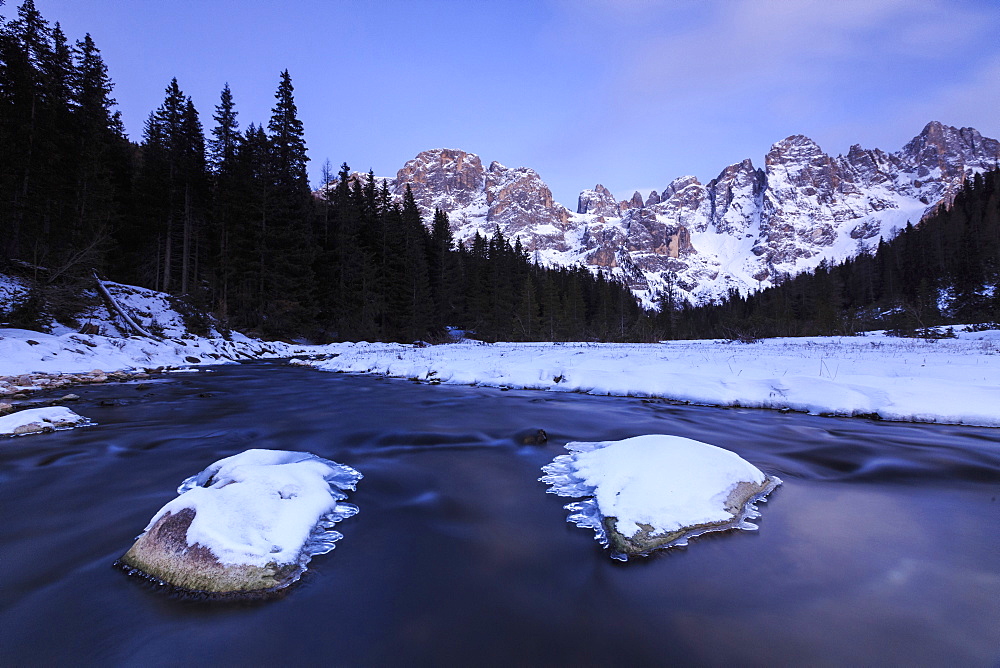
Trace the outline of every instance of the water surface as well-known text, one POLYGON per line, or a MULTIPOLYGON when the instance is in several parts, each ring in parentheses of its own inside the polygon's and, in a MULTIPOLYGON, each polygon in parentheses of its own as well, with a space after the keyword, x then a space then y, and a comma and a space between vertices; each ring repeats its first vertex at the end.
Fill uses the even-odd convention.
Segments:
POLYGON ((1000 659, 1000 430, 833 419, 762 411, 677 406, 640 399, 428 385, 260 363, 174 376, 168 382, 83 387, 74 409, 100 423, 98 427, 0 441, 0 638, 2 665, 207 665, 211 664, 444 665, 844 665, 848 664, 995 665, 1000 659), (303 450, 358 468, 366 476, 350 499, 362 512, 337 526, 345 536, 332 553, 314 558, 304 579, 276 601, 248 604, 221 604, 171 599, 110 567, 183 479, 218 459, 252 447, 303 450), (728 448, 785 482, 761 508, 760 531, 704 536, 687 547, 625 564, 612 561, 587 532, 565 523, 564 499, 544 493, 539 471, 571 440, 613 440, 648 433, 676 434, 728 448), (550 435, 545 446, 522 446, 514 436, 541 427, 550 435))

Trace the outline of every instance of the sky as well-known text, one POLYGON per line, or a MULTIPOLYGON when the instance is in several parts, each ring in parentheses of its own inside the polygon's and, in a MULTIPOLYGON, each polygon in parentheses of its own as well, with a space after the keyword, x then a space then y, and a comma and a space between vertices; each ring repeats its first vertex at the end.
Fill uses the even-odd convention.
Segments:
MULTIPOLYGON (((104 55, 128 133, 140 141, 145 118, 160 104, 172 76, 192 99, 208 133, 223 84, 231 86, 242 127, 267 122, 281 71, 289 69, 310 155, 310 179, 318 186, 324 161, 390 177, 420 151, 443 147, 462 149, 507 166, 534 168, 551 188, 556 200, 575 210, 579 192, 600 182, 622 200, 635 191, 662 190, 674 178, 691 173, 706 183, 730 164, 749 158, 759 167, 772 143, 792 134, 808 135, 831 155, 846 153, 852 144, 897 151, 932 119, 1000 138, 1000 3, 992 0, 382 0, 34 0, 41 13, 74 40, 89 32, 104 55)), ((11 18, 21 0, 8 0, 0 13, 11 18)))

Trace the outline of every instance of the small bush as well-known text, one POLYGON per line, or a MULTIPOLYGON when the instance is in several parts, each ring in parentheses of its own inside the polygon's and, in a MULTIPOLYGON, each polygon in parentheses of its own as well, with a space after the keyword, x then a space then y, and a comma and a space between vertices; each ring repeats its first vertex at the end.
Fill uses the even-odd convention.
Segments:
POLYGON ((8 327, 48 333, 51 329, 50 325, 51 319, 47 312, 46 303, 41 291, 36 287, 32 287, 28 292, 24 293, 14 300, 9 309, 5 312, 0 313, 0 320, 8 327))
POLYGON ((213 323, 211 317, 204 311, 192 304, 190 300, 184 297, 170 296, 170 302, 171 308, 180 314, 185 328, 188 332, 196 336, 206 337, 210 336, 213 323))

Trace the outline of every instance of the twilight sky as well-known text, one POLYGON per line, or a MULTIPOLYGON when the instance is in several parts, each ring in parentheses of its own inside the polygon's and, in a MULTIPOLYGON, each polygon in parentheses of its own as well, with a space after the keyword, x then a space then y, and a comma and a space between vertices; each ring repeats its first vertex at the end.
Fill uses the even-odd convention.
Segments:
MULTIPOLYGON (((662 189, 674 177, 692 173, 706 183, 728 165, 748 157, 759 167, 770 144, 791 134, 806 134, 830 154, 845 153, 853 142, 894 152, 932 120, 979 129, 985 136, 1000 136, 1000 6, 993 0, 415 0, 36 0, 36 5, 49 22, 59 21, 72 41, 90 32, 105 57, 130 137, 140 140, 145 117, 161 103, 171 76, 192 97, 208 133, 221 88, 230 83, 242 126, 268 121, 280 70, 290 69, 309 150, 311 181, 317 185, 324 160, 389 177, 419 151, 440 147, 460 148, 511 167, 530 166, 550 185, 556 199, 575 211, 578 192, 601 182, 623 200, 634 190, 662 189)), ((21 0, 9 0, 0 13, 12 17, 21 0)))

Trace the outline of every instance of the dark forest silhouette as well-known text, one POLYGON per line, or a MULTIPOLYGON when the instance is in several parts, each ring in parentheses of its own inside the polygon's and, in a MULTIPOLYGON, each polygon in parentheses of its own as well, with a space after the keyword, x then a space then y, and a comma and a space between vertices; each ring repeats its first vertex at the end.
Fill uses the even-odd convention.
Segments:
POLYGON ((444 340, 449 326, 486 340, 652 340, 672 338, 727 338, 748 340, 762 336, 848 334, 879 327, 910 330, 948 322, 990 322, 1000 319, 1000 252, 1000 175, 996 172, 971 178, 950 207, 849 261, 784 279, 776 286, 745 297, 735 292, 719 303, 695 307, 677 302, 669 285, 657 297, 659 311, 644 310, 623 281, 583 267, 548 268, 532 263, 519 240, 506 239, 499 228, 462 246, 452 238, 446 211, 424 221, 408 189, 400 201, 372 176, 352 176, 346 163, 335 176, 327 166, 318 196, 309 189, 303 123, 298 119, 291 75, 281 72, 270 120, 241 129, 232 91, 225 84, 206 135, 197 108, 174 78, 166 88, 163 103, 148 116, 140 143, 129 142, 115 105, 108 69, 90 35, 71 43, 57 24, 49 24, 28 0, 0 28, 0 269, 29 279, 33 290, 4 316, 8 324, 40 325, 43 312, 71 325, 87 302, 80 297, 95 269, 111 279, 169 292, 189 311, 209 310, 228 326, 273 337, 303 336, 315 340, 444 340))

